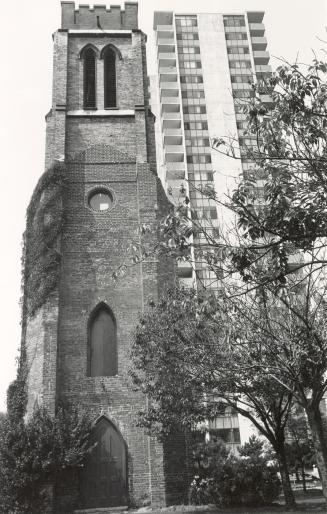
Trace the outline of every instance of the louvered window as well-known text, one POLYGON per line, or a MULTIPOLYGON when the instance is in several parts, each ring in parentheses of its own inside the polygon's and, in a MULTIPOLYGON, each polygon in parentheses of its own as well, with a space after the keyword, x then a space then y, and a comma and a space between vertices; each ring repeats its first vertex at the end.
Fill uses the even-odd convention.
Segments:
POLYGON ((84 58, 84 109, 92 109, 96 108, 96 63, 94 51, 90 48, 85 51, 84 58))
POLYGON ((104 104, 105 108, 112 108, 116 107, 117 98, 116 91, 116 57, 114 52, 111 48, 107 48, 104 57, 104 104))

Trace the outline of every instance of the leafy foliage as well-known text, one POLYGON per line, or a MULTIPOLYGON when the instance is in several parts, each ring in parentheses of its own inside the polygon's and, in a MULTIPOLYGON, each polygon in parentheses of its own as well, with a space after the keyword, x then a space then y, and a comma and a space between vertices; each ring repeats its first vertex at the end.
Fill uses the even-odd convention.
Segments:
POLYGON ((60 249, 60 240, 64 223, 64 207, 63 202, 64 172, 63 165, 55 164, 42 175, 33 193, 27 212, 26 230, 24 236, 23 261, 22 265, 23 271, 22 287, 24 292, 24 305, 25 313, 32 316, 45 301, 58 283, 61 258, 60 249))
POLYGON ((47 485, 54 482, 63 471, 76 469, 81 465, 88 450, 88 437, 91 427, 90 422, 86 416, 75 411, 60 409, 54 417, 50 416, 45 408, 36 408, 31 418, 24 423, 24 419, 14 420, 9 416, 5 416, 1 419, 0 428, 0 503, 1 511, 16 514, 31 513, 35 514, 44 512, 47 495, 47 485))
POLYGON ((268 465, 268 461, 263 451, 263 443, 254 437, 245 445, 239 449, 240 457, 231 454, 227 455, 208 447, 206 451, 210 456, 210 449, 213 453, 210 465, 204 474, 197 474, 194 479, 191 485, 191 498, 193 502, 198 504, 202 502, 213 502, 220 507, 229 507, 240 506, 253 507, 267 505, 271 504, 277 498, 280 493, 280 482, 275 468, 268 465))

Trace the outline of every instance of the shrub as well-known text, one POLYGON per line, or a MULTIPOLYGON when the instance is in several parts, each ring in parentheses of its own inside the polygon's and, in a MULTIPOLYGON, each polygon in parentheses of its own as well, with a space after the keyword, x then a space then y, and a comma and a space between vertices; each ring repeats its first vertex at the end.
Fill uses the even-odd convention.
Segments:
POLYGON ((249 442, 239 449, 239 456, 229 454, 221 443, 217 444, 200 445, 197 451, 193 452, 194 462, 197 469, 197 474, 191 484, 190 493, 190 501, 195 504, 214 503, 220 507, 245 506, 249 507, 269 505, 277 498, 280 492, 280 482, 278 478, 276 469, 268 464, 268 457, 263 454, 263 444, 258 438, 251 438, 249 442))
POLYGON ((13 514, 31 513, 35 514, 44 513, 48 490, 47 485, 55 482, 57 477, 61 475, 64 470, 74 470, 80 466, 88 450, 88 437, 91 428, 91 424, 86 416, 75 411, 70 412, 64 409, 60 409, 55 416, 51 416, 44 408, 36 408, 30 419, 26 422, 22 419, 13 419, 10 415, 2 416, 0 420, 0 512, 7 512, 13 514))

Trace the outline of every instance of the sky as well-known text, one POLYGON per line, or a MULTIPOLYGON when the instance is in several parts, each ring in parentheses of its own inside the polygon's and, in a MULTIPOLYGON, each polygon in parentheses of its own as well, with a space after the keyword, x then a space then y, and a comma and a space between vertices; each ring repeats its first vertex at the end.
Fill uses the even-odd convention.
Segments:
MULTIPOLYGON (((0 127, 0 146, 2 161, 1 173, 2 191, 0 206, 0 234, 2 245, 0 268, 0 306, 2 333, 0 341, 0 412, 5 410, 6 389, 16 375, 16 360, 20 343, 21 252, 21 243, 25 225, 25 212, 32 193, 38 179, 44 171, 45 117, 51 106, 52 62, 52 34, 60 25, 60 0, 3 0, 1 7, 1 24, 0 39, 2 51, 1 59, 2 73, 0 84, 1 104, 0 127)), ((174 10, 179 13, 214 12, 238 13, 247 10, 262 10, 266 12, 264 20, 272 65, 275 69, 283 58, 292 63, 296 58, 305 63, 310 62, 314 52, 327 60, 327 37, 325 28, 327 24, 327 0, 314 0, 310 2, 302 0, 139 0, 139 26, 148 36, 148 71, 152 74, 155 69, 153 43, 153 11, 158 10, 174 10)), ((118 4, 120 0, 113 0, 112 4, 118 4)), ((95 3, 106 3, 99 0, 95 3)))

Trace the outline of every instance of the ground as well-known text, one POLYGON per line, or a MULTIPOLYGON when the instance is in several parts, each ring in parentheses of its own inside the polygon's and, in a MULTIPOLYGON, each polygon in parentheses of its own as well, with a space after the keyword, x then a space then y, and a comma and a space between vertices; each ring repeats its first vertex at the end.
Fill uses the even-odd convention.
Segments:
MULTIPOLYGON (((248 508, 250 509, 239 508, 219 509, 212 506, 202 506, 198 507, 184 506, 177 506, 153 511, 149 508, 138 509, 137 514, 190 514, 232 514, 236 513, 243 514, 289 514, 290 511, 285 509, 282 497, 279 502, 270 507, 260 508, 248 508)), ((299 491, 295 492, 297 504, 297 508, 291 512, 312 513, 324 513, 326 514, 327 510, 325 501, 320 490, 310 490, 305 494, 299 491)))

